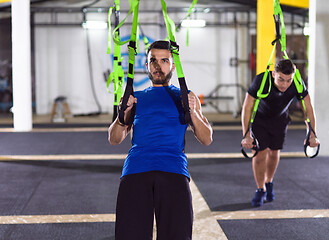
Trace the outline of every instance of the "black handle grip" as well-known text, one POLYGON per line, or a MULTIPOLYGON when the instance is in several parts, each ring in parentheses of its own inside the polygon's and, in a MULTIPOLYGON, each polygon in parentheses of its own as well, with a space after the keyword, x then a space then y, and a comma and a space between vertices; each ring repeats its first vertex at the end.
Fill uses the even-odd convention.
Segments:
POLYGON ((251 135, 253 139, 253 147, 250 149, 254 150, 254 154, 251 156, 250 157, 242 146, 241 144, 241 152, 244 156, 245 157, 249 159, 251 159, 257 155, 259 150, 259 145, 258 141, 253 133, 251 129, 251 126, 250 126, 247 131, 244 135, 243 137, 244 139, 250 130, 251 135))
POLYGON ((320 144, 316 147, 316 151, 315 148, 310 147, 310 143, 309 140, 311 132, 313 132, 315 136, 316 137, 317 137, 314 130, 313 129, 310 122, 307 122, 309 128, 307 133, 305 142, 304 146, 304 150, 305 156, 310 158, 314 158, 318 155, 320 148, 320 144), (309 152, 311 151, 315 153, 313 153, 309 152))

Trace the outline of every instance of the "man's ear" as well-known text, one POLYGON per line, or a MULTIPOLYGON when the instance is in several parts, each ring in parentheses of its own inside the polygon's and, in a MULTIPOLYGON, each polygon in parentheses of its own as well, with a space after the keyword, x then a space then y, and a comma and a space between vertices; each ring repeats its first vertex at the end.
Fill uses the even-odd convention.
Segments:
POLYGON ((272 77, 275 78, 275 71, 272 71, 272 77))

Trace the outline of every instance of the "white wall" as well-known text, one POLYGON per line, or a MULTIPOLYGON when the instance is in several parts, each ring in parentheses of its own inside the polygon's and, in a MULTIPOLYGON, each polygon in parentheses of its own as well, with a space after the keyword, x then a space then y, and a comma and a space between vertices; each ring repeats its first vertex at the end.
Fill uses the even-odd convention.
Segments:
POLYGON ((317 125, 316 129, 319 140, 320 138, 321 144, 320 155, 329 156, 329 141, 328 137, 329 131, 328 120, 329 118, 327 93, 329 89, 329 72, 328 68, 329 60, 329 50, 328 46, 329 32, 329 2, 326 0, 317 0, 315 1, 310 1, 310 25, 311 29, 310 38, 310 57, 309 80, 311 98, 313 102, 316 115, 316 121, 317 125))
MULTIPOLYGON (((53 27, 35 26, 36 91, 36 104, 37 114, 49 114, 53 101, 59 95, 66 96, 73 115, 98 111, 92 93, 88 65, 86 33, 82 27, 53 27)), ((205 28, 190 29, 189 47, 186 46, 186 29, 181 29, 177 34, 177 40, 179 44, 182 64, 188 87, 197 94, 209 94, 217 84, 225 83, 235 83, 235 68, 229 66, 230 58, 235 56, 235 30, 231 27, 219 27, 209 26, 205 28)), ((107 44, 107 30, 89 30, 91 47, 93 75, 98 98, 104 112, 112 112, 113 104, 113 95, 107 92, 103 74, 108 69, 112 69, 112 61, 110 56, 106 54, 107 44)), ((247 52, 246 29, 241 27, 238 34, 239 38, 239 58, 247 59, 247 52)), ((143 30, 147 36, 155 40, 161 39, 165 30, 157 26, 144 25, 143 30)), ((223 100, 217 103, 221 111, 237 112, 239 107, 238 100, 233 101, 223 100)), ((139 13, 140 22, 157 22, 162 23, 162 15, 158 13, 139 13)), ((239 82, 245 85, 251 79, 246 79, 247 64, 241 64, 239 71, 239 82)), ((58 18, 63 22, 67 21, 74 22, 81 21, 81 14, 66 14, 58 18)), ((229 87, 220 89, 219 95, 232 96, 236 97, 237 91, 235 87, 229 87)), ((36 14, 36 22, 50 21, 51 17, 49 14, 36 14)), ((87 14, 87 19, 102 19, 106 22, 107 14, 87 14)), ((198 14, 198 18, 205 18, 213 22, 217 20, 215 14, 198 14)), ((121 27, 121 37, 129 35, 130 31, 130 25, 121 27)), ((183 18, 185 14, 169 14, 172 19, 176 22, 183 18)), ((149 80, 145 83, 135 88, 139 90, 149 86, 149 80)), ((147 76, 135 75, 137 83, 147 76)), ((214 112, 214 108, 205 107, 203 111, 214 112)), ((122 46, 122 52, 127 53, 127 46, 122 46)), ((143 61, 142 56, 136 56, 139 62, 143 61)), ((126 16, 121 12, 121 20, 126 16)), ((177 80, 173 80, 173 84, 178 85, 177 80)), ((140 44, 143 49, 143 44, 141 40, 140 44)), ((240 98, 245 95, 241 93, 240 98)), ((141 69, 134 69, 140 72, 141 69)), ((131 17, 127 21, 131 21, 131 17)))
MULTIPOLYGON (((35 31, 36 71, 36 105, 38 114, 46 114, 50 112, 53 101, 56 97, 61 95, 66 96, 71 110, 73 114, 93 112, 97 111, 97 106, 92 94, 91 85, 89 74, 87 50, 87 38, 86 31, 78 27, 37 27, 35 31)), ((92 56, 92 64, 97 95, 103 107, 103 111, 108 112, 111 98, 106 90, 106 84, 104 80, 103 73, 109 66, 110 60, 110 56, 106 54, 107 35, 107 31, 89 30, 92 56)))

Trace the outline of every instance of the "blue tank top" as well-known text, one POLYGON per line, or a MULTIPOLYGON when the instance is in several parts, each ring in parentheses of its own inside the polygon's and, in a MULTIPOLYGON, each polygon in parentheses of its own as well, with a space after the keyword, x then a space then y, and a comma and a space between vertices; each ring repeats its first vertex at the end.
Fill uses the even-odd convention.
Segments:
POLYGON ((122 177, 126 175, 151 171, 161 171, 182 174, 189 178, 187 167, 187 159, 184 150, 184 136, 187 128, 187 124, 182 124, 183 112, 180 95, 181 95, 180 89, 172 85, 165 87, 149 87, 142 91, 136 91, 133 95, 137 98, 136 111, 133 126, 133 131, 132 146, 126 159, 123 168, 122 177))

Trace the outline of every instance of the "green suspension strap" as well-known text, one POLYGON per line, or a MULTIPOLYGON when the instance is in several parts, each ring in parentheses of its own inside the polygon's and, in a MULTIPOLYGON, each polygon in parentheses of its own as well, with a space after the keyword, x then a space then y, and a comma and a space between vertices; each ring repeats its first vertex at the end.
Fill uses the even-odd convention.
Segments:
POLYGON ((185 124, 189 124, 192 125, 188 100, 188 90, 185 78, 180 60, 179 53, 179 47, 177 43, 176 42, 174 33, 175 29, 175 25, 174 23, 169 17, 167 13, 167 8, 166 4, 164 0, 161 0, 162 9, 165 22, 167 30, 174 61, 176 68, 179 83, 182 97, 183 106, 184 114, 184 118, 185 124))
POLYGON ((257 92, 257 98, 255 103, 251 120, 251 123, 253 123, 255 116, 257 112, 258 106, 260 99, 265 98, 269 95, 271 88, 272 83, 271 82, 270 69, 269 71, 271 64, 272 66, 272 60, 275 53, 276 47, 277 42, 280 41, 281 46, 281 50, 284 52, 286 57, 288 58, 287 54, 286 53, 286 42, 285 27, 283 19, 282 11, 278 0, 274 0, 274 17, 276 29, 276 38, 271 44, 273 45, 273 49, 265 72, 263 76, 261 84, 259 89, 257 92), (264 93, 264 89, 267 79, 269 82, 269 87, 266 93, 264 93), (280 21, 281 23, 281 35, 280 32, 280 21))
MULTIPOLYGON (((184 17, 182 21, 186 19, 190 19, 190 17, 193 11, 196 4, 197 4, 198 0, 193 0, 193 1, 190 7, 189 8, 187 15, 184 17)), ((189 46, 189 28, 188 26, 186 33, 186 46, 189 46)), ((181 25, 180 23, 176 28, 176 32, 180 29, 181 25)))
MULTIPOLYGON (((124 119, 124 112, 127 107, 127 103, 130 95, 133 95, 133 88, 134 70, 135 56, 137 52, 137 46, 136 41, 137 37, 138 15, 139 0, 130 0, 130 9, 127 15, 124 20, 117 25, 112 34, 112 38, 115 45, 123 45, 129 42, 128 49, 129 47, 129 60, 127 82, 121 106, 119 109, 119 121, 126 125, 131 125, 133 121, 136 107, 135 103, 132 109, 130 117, 127 123, 124 119), (117 30, 123 25, 127 18, 132 12, 134 15, 130 40, 125 41, 121 41, 118 34, 116 34, 117 30)), ((182 68, 179 57, 179 47, 176 42, 174 34, 171 30, 175 28, 173 21, 169 18, 167 14, 167 10, 165 2, 161 0, 163 11, 165 18, 166 25, 168 32, 171 46, 171 50, 172 50, 180 86, 182 95, 184 114, 185 123, 192 123, 189 111, 188 102, 188 92, 182 68)), ((148 40, 144 38, 145 44, 148 44, 148 40)))
MULTIPOLYGON (((276 40, 277 39, 279 38, 281 46, 281 50, 284 54, 284 56, 282 56, 286 59, 290 59, 286 51, 286 40, 285 27, 283 15, 279 0, 274 0, 274 16, 276 27, 277 36, 276 40), (280 32, 280 24, 281 26, 281 35, 280 32)), ((296 67, 296 71, 293 79, 296 86, 297 92, 299 93, 299 97, 302 103, 304 111, 306 115, 307 121, 310 122, 310 121, 306 113, 306 109, 303 97, 301 95, 304 89, 303 84, 299 70, 296 67)))
POLYGON ((129 58, 127 78, 127 82, 126 86, 121 105, 119 109, 119 121, 123 124, 127 125, 131 125, 133 121, 135 113, 136 107, 136 103, 131 110, 130 116, 128 120, 129 121, 125 121, 124 112, 127 108, 127 103, 131 94, 133 97, 133 89, 134 69, 135 57, 137 49, 136 46, 137 32, 138 18, 139 0, 130 0, 130 9, 127 15, 123 21, 119 23, 117 27, 114 30, 112 36, 114 43, 118 45, 123 45, 129 42, 128 46, 129 52, 129 58), (131 36, 130 40, 125 41, 121 41, 115 34, 116 30, 120 28, 124 23, 129 15, 133 13, 134 14, 133 18, 133 22, 131 32, 131 36))
POLYGON ((241 151, 243 155, 247 158, 252 158, 257 155, 259 147, 259 144, 252 130, 252 125, 254 121, 257 111, 260 100, 260 99, 265 98, 269 95, 271 88, 272 82, 271 84, 270 67, 275 52, 276 46, 276 41, 272 41, 273 48, 267 67, 265 72, 264 73, 260 87, 258 91, 257 92, 257 98, 255 102, 249 126, 246 132, 243 137, 244 139, 247 135, 249 131, 253 139, 253 145, 252 150, 254 150, 253 153, 247 153, 247 149, 241 148, 241 151), (264 89, 267 79, 269 83, 269 86, 266 93, 264 93, 264 89))
MULTIPOLYGON (((316 136, 315 132, 311 125, 311 123, 306 111, 306 108, 304 100, 302 94, 304 88, 302 79, 299 71, 296 67, 296 70, 293 81, 294 81, 297 91, 299 95, 299 99, 301 102, 305 116, 308 127, 308 129, 305 141, 304 148, 304 152, 307 157, 313 158, 317 156, 319 152, 320 146, 319 144, 318 147, 314 149, 309 146, 310 145, 309 140, 311 132, 313 132, 316 138, 316 136)), ((281 39, 280 37, 281 50, 284 54, 284 59, 289 59, 288 55, 286 51, 286 41, 285 26, 284 21, 283 14, 281 9, 279 0, 274 0, 274 17, 276 20, 276 26, 279 21, 281 25, 281 39)), ((279 28, 278 26, 277 29, 279 28)))
POLYGON ((145 54, 146 54, 148 49, 150 45, 149 41, 146 35, 145 35, 143 30, 140 24, 138 26, 141 33, 145 48, 145 54))
MULTIPOLYGON (((107 82, 107 89, 109 89, 109 85, 113 80, 114 88, 114 95, 113 116, 112 120, 113 122, 116 118, 118 114, 118 108, 119 104, 122 94, 122 88, 124 80, 124 72, 122 68, 122 62, 123 58, 121 56, 121 46, 118 44, 114 43, 113 66, 113 70, 109 76, 107 82)), ((108 21, 109 30, 108 35, 108 43, 107 54, 111 53, 111 42, 112 37, 111 32, 111 17, 113 9, 114 9, 115 17, 115 27, 117 27, 119 23, 120 4, 120 0, 115 0, 115 2, 114 7, 109 8, 108 21)), ((116 39, 120 39, 120 33, 118 28, 115 32, 115 37, 116 39)))

